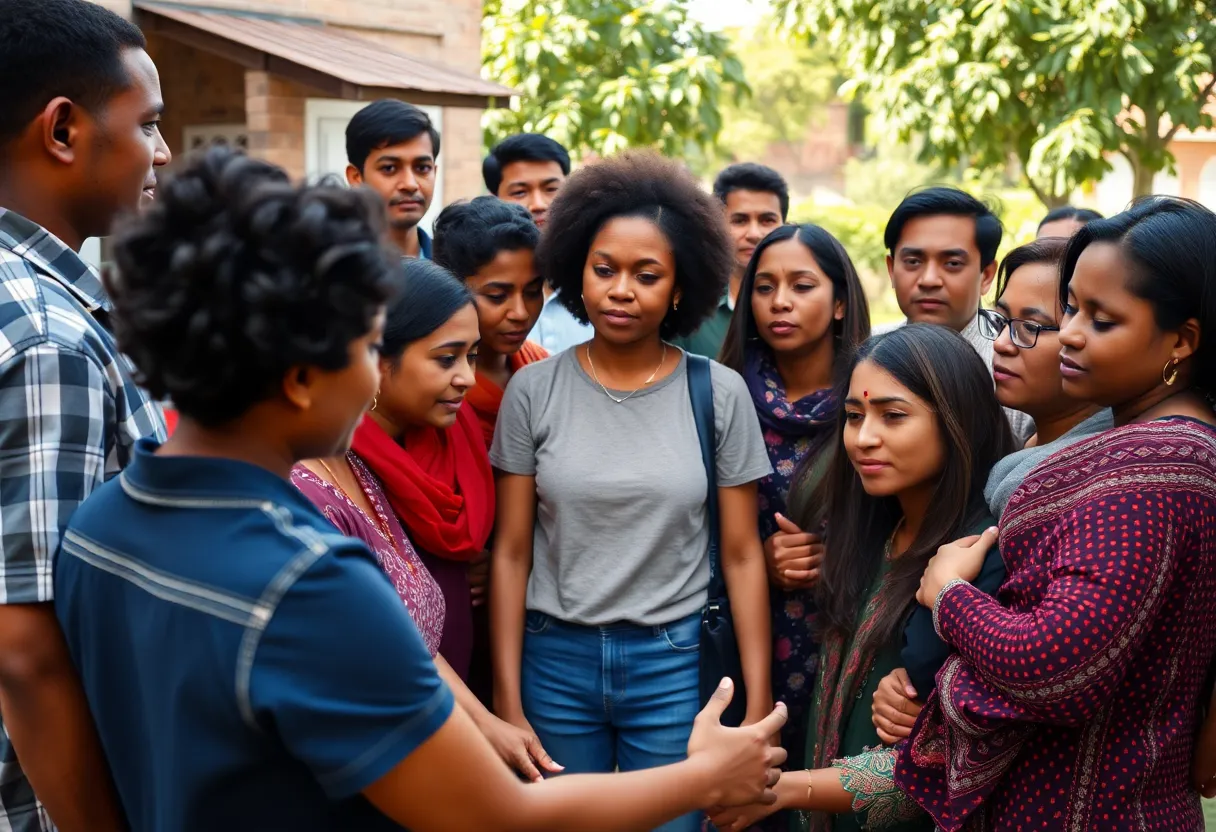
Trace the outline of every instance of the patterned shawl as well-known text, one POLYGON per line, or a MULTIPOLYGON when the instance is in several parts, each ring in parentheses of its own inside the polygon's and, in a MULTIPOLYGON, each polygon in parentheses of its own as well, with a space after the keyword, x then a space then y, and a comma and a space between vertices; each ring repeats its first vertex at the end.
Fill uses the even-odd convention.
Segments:
POLYGON ((815 392, 792 403, 788 401, 783 383, 767 348, 750 350, 745 361, 744 374, 761 425, 766 446, 774 472, 760 481, 758 488, 759 513, 762 539, 766 539, 777 531, 774 514, 787 512, 787 499, 793 477, 802 461, 825 430, 831 430, 836 414, 836 401, 830 388, 815 392))
MULTIPOLYGON (((847 638, 838 634, 827 635, 821 642, 820 662, 814 697, 815 723, 808 727, 806 762, 812 768, 828 768, 839 756, 841 739, 858 694, 865 688, 878 652, 878 646, 872 637, 879 614, 892 601, 886 579, 890 563, 888 556, 884 556, 880 570, 874 581, 852 637, 847 638)), ((830 828, 830 818, 817 812, 811 821, 811 830, 825 830, 830 828)))

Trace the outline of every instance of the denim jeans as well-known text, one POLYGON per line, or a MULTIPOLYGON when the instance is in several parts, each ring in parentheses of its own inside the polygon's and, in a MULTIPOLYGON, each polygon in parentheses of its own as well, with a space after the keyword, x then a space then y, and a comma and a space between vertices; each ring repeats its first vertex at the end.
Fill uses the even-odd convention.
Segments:
MULTIPOLYGON (((596 773, 640 770, 685 760, 692 724, 700 708, 698 683, 700 614, 665 625, 648 627, 624 624, 594 628, 566 623, 539 612, 527 612, 522 665, 522 697, 525 714, 549 754, 570 773, 596 773)), ((701 827, 700 814, 691 814, 660 826, 658 832, 697 832, 701 827)))

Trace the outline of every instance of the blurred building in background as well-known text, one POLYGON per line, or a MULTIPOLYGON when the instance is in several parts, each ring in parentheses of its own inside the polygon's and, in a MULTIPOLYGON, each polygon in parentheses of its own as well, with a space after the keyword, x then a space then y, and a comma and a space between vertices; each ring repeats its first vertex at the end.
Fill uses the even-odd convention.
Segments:
MULTIPOLYGON (((1193 131, 1181 128, 1166 146, 1175 159, 1175 172, 1159 171, 1154 178, 1152 193, 1183 197, 1199 201, 1210 209, 1216 210, 1216 130, 1201 128, 1193 131)), ((1122 155, 1112 154, 1106 158, 1113 168, 1096 184, 1093 202, 1104 214, 1111 215, 1125 209, 1132 199, 1134 175, 1130 162, 1122 155)), ((1208 102, 1206 110, 1216 117, 1216 97, 1208 102)))
POLYGON ((293 177, 341 174, 346 166, 344 132, 347 122, 367 101, 392 96, 427 109, 443 137, 433 212, 447 202, 481 193, 481 116, 486 107, 504 105, 513 91, 480 78, 482 0, 249 0, 204 0, 196 3, 94 0, 135 21, 147 35, 150 53, 159 68, 166 106, 161 129, 175 156, 214 141, 228 141, 286 169, 293 177))

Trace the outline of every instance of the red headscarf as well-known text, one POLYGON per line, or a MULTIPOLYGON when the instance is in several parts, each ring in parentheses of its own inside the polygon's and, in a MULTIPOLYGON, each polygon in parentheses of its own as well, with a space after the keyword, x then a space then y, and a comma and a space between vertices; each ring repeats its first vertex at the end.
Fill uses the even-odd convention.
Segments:
POLYGON ((461 407, 454 425, 444 430, 430 427, 407 431, 399 445, 369 416, 365 416, 355 433, 353 449, 381 481, 394 511, 418 548, 432 555, 456 561, 469 561, 483 553, 494 522, 495 500, 493 476, 478 420, 469 407, 461 407))
MULTIPOLYGON (((492 444, 497 419, 505 390, 478 372, 474 387, 469 389, 466 395, 466 404, 471 407, 479 419, 487 448, 492 444)), ((530 341, 526 341, 521 348, 508 357, 508 365, 512 373, 529 364, 549 357, 549 353, 541 346, 530 341)))

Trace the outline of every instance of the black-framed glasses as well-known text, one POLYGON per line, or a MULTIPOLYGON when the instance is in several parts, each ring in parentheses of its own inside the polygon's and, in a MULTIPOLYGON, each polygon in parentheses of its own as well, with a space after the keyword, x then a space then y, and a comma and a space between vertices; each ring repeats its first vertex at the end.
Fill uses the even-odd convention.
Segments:
POLYGON ((980 309, 978 322, 981 335, 990 340, 995 341, 1008 325, 1010 329, 1012 342, 1018 347, 1024 349, 1035 348, 1040 332, 1061 332, 1060 326, 1049 326, 1022 319, 1009 318, 993 310, 980 309))

